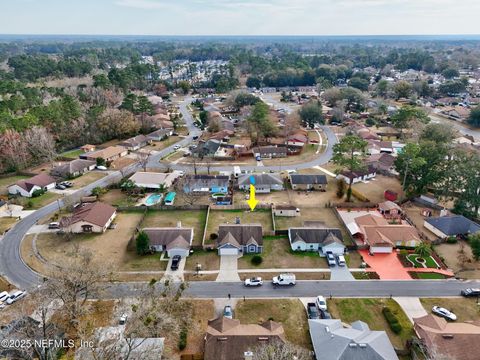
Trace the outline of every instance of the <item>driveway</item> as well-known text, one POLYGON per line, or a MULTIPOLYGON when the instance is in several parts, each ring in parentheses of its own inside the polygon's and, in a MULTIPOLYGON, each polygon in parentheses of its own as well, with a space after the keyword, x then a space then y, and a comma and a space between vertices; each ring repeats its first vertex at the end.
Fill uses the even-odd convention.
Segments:
POLYGON ((402 263, 399 260, 395 251, 391 253, 387 254, 380 254, 378 253, 370 256, 368 250, 360 250, 359 252, 362 256, 365 262, 370 266, 371 270, 375 271, 379 276, 380 280, 411 280, 411 277, 408 272, 408 268, 403 267, 402 263))
POLYGON ((173 258, 170 258, 168 262, 167 268, 165 272, 162 280, 168 280, 176 282, 183 282, 184 280, 184 270, 186 262, 186 258, 182 256, 182 258, 178 265, 178 269, 176 270, 171 270, 171 265, 173 258))
POLYGON ((394 297, 393 299, 397 302, 406 314, 413 325, 413 318, 416 318, 424 316, 428 314, 422 305, 418 297, 394 297))
POLYGON ((356 279, 353 276, 350 272, 347 266, 333 266, 335 267, 330 267, 331 273, 331 275, 330 280, 335 281, 352 281, 356 279))
POLYGON ((241 280, 238 274, 238 264, 237 260, 239 255, 220 255, 220 267, 218 276, 216 280, 218 282, 236 282, 241 280))

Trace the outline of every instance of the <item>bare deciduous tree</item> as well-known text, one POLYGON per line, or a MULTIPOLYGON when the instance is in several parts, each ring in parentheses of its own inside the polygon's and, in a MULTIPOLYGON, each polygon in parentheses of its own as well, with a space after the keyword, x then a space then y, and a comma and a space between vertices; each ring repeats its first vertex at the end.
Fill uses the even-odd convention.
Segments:
POLYGON ((55 158, 57 154, 55 148, 55 141, 50 133, 43 127, 39 126, 36 126, 26 130, 24 134, 25 141, 27 142, 30 153, 33 159, 37 160, 39 162, 45 161, 51 163, 55 158))
POLYGON ((183 178, 179 178, 175 183, 174 187, 177 194, 182 201, 188 205, 192 206, 193 205, 199 201, 199 196, 189 189, 188 178, 187 180, 184 176, 183 178))
POLYGON ((299 360, 310 360, 312 357, 309 351, 303 348, 294 345, 288 342, 284 343, 280 341, 274 341, 274 342, 262 345, 254 349, 252 349, 253 353, 253 360, 290 360, 294 359, 299 360))

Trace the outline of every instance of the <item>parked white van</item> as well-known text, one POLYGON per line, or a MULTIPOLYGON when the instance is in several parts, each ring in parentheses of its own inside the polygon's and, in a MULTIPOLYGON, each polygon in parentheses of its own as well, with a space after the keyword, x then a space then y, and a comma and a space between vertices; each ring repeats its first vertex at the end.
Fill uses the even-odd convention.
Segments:
POLYGON ((272 281, 274 285, 295 285, 296 281, 296 277, 295 274, 289 273, 283 273, 285 274, 281 274, 275 277, 273 277, 272 281))

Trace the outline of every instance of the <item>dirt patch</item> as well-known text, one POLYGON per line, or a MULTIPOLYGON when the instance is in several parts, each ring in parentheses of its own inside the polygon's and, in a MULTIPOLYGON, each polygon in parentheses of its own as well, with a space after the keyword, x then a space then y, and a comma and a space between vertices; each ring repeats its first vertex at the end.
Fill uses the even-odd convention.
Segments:
POLYGON ((187 338, 187 347, 180 354, 203 354, 204 346, 204 339, 205 333, 207 329, 208 324, 208 320, 215 318, 214 308, 214 304, 213 300, 190 300, 193 304, 194 313, 190 323, 192 327, 188 333, 187 338))
POLYGON ((198 275, 194 273, 185 273, 184 276, 184 280, 188 282, 195 281, 215 281, 218 275, 219 274, 200 274, 198 275))
POLYGON ((10 284, 7 280, 2 277, 0 277, 0 292, 5 291, 9 291, 15 288, 14 287, 14 286, 10 284))
POLYGON ((236 317, 243 324, 250 324, 248 323, 260 324, 270 319, 282 323, 287 340, 297 345, 310 349, 312 348, 308 329, 308 323, 305 309, 300 300, 277 299, 273 300, 260 300, 248 299, 245 301, 238 301, 235 311, 236 317))
POLYGON ((478 279, 480 276, 480 262, 474 260, 470 246, 466 241, 460 241, 454 244, 444 243, 434 246, 435 251, 448 268, 454 272, 456 276, 467 279, 478 279), (464 256, 460 255, 463 250, 464 256))
POLYGON ((13 227, 17 220, 17 218, 11 217, 1 217, 0 220, 0 235, 2 234, 13 227))
POLYGON ((260 265, 253 265, 251 261, 256 254, 244 254, 238 261, 238 269, 251 269, 288 268, 328 268, 326 260, 318 255, 318 252, 292 252, 287 238, 273 238, 271 239, 264 239, 262 256, 263 260, 260 265))
POLYGON ((133 206, 137 203, 137 199, 127 196, 127 194, 123 192, 119 189, 111 189, 106 193, 101 195, 99 199, 101 201, 109 204, 116 207, 123 206, 133 206))
POLYGON ((111 170, 118 170, 128 166, 136 162, 136 160, 128 157, 122 157, 113 161, 113 162, 110 167, 111 170))
POLYGON ((89 172, 73 180, 72 181, 74 185, 72 189, 78 189, 90 184, 106 176, 106 173, 99 172, 93 171, 95 172, 89 172))
POLYGON ((480 320, 480 308, 477 303, 477 300, 472 298, 421 298, 420 300, 427 313, 431 313, 432 307, 435 306, 439 306, 447 309, 453 312, 457 317, 457 322, 474 321, 480 320))
MULTIPOLYGON (((421 213, 424 208, 416 205, 410 202, 409 202, 402 206, 405 213, 412 222, 417 229, 422 233, 431 241, 437 240, 437 236, 429 230, 424 227, 424 222, 426 218, 421 213)), ((430 209, 429 209, 432 213, 433 216, 438 216, 440 212, 430 209)))

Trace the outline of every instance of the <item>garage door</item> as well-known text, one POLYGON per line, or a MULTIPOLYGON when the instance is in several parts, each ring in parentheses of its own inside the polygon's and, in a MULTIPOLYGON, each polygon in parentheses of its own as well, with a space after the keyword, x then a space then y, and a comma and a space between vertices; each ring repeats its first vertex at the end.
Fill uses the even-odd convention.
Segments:
POLYGON ((393 249, 391 248, 393 247, 372 247, 370 248, 371 252, 376 253, 391 253, 393 249))
POLYGON ((238 255, 238 249, 234 248, 223 248, 219 249, 219 255, 238 255))

